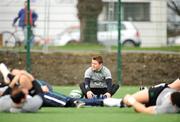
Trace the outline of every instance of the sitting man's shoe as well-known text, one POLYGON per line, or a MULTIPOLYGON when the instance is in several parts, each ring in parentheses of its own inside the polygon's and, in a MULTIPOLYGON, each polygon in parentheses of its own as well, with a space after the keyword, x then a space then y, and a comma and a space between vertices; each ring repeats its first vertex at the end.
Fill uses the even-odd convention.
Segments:
POLYGON ((81 108, 85 106, 85 103, 83 101, 77 100, 75 101, 74 102, 74 103, 76 107, 77 108, 81 108))

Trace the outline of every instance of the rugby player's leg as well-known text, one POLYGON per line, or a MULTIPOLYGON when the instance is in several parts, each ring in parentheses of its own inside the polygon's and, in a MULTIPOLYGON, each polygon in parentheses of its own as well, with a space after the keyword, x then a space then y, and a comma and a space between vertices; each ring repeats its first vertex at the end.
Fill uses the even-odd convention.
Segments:
POLYGON ((148 89, 144 89, 144 90, 139 91, 133 94, 132 93, 132 98, 133 96, 136 100, 137 101, 141 103, 145 103, 149 102, 149 96, 148 89))
POLYGON ((177 79, 173 82, 167 85, 171 88, 174 89, 175 89, 179 91, 180 89, 180 79, 179 78, 177 79))

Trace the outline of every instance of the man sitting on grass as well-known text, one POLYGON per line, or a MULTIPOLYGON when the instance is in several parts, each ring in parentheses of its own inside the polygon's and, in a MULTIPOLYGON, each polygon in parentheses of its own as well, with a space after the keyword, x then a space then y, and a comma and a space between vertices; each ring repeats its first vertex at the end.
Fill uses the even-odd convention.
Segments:
POLYGON ((91 60, 91 66, 85 71, 84 78, 84 83, 83 81, 80 85, 80 88, 83 94, 84 97, 89 99, 93 98, 110 98, 115 94, 119 87, 119 85, 117 84, 113 84, 112 82, 112 78, 111 73, 109 69, 103 65, 103 60, 102 56, 93 56, 91 60))

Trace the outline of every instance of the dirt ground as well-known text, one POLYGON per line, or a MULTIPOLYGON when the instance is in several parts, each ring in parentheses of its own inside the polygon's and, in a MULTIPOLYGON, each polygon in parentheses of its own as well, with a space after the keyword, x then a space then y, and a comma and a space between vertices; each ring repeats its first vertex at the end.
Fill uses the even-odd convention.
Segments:
MULTIPOLYGON (((32 73, 37 79, 45 80, 55 85, 72 85, 77 84, 83 81, 84 72, 90 65, 91 57, 95 55, 102 55, 104 59, 104 64, 110 69, 112 73, 113 81, 116 82, 117 80, 117 53, 50 53, 46 54, 42 53, 31 53, 32 73)), ((122 53, 122 74, 123 84, 128 85, 152 84, 156 84, 162 82, 170 82, 174 80, 180 76, 180 54, 161 54, 153 53, 155 54, 145 53, 122 53)), ((0 62, 4 62, 6 64, 11 68, 16 68, 25 69, 26 63, 26 53, 20 53, 4 51, 0 51, 0 62)))

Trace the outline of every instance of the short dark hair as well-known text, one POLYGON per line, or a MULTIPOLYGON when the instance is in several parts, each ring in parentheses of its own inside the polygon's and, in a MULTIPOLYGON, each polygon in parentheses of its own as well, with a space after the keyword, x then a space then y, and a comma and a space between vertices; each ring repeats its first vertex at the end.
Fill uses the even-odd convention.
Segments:
POLYGON ((11 94, 11 98, 13 102, 18 104, 22 102, 20 101, 26 97, 26 96, 24 92, 23 93, 22 89, 18 88, 17 88, 13 89, 13 90, 11 94))
POLYGON ((171 95, 171 100, 173 105, 175 105, 180 108, 180 92, 173 92, 171 95))
POLYGON ((103 60, 102 56, 95 56, 91 59, 95 60, 100 64, 104 63, 103 62, 103 60))

